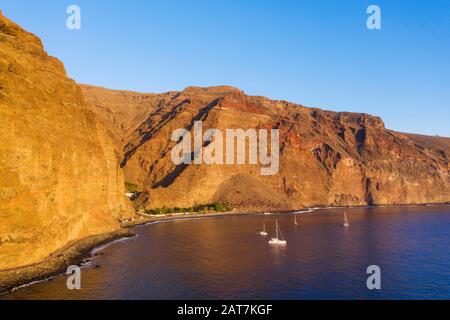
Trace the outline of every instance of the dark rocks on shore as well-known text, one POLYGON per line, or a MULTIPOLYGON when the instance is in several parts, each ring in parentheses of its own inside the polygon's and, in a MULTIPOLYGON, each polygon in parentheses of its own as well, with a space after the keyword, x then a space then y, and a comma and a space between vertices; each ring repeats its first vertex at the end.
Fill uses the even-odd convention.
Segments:
MULTIPOLYGON (((46 279, 53 280, 55 275, 66 272, 67 267, 71 265, 81 265, 91 255, 91 251, 97 247, 121 238, 127 238, 135 235, 128 229, 122 229, 112 233, 94 236, 81 240, 64 249, 63 252, 55 256, 50 255, 49 258, 42 262, 21 268, 8 270, 0 271, 0 293, 5 293, 9 292, 13 289, 25 284, 46 279)), ((100 265, 95 265, 95 268, 100 268, 100 265)))

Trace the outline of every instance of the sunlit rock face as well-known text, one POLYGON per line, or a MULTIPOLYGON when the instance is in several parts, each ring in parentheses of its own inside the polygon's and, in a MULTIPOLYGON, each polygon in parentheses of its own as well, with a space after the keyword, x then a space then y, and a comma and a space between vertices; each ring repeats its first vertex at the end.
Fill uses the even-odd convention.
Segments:
POLYGON ((92 235, 113 231, 119 228, 118 220, 134 215, 131 204, 124 194, 124 181, 119 162, 121 156, 104 126, 86 106, 81 90, 76 83, 68 78, 62 63, 45 52, 40 40, 0 14, 0 247, 0 270, 21 266, 41 261, 57 250, 74 241, 92 235))
POLYGON ((89 86, 82 86, 85 97, 93 111, 108 125, 115 138, 117 148, 123 148, 123 156, 121 164, 124 169, 127 181, 139 184, 145 190, 135 202, 135 206, 145 208, 184 207, 221 201, 229 203, 238 209, 257 210, 273 209, 284 210, 316 206, 342 206, 441 203, 450 202, 450 180, 449 169, 450 139, 404 134, 388 130, 380 118, 365 114, 351 113, 339 113, 310 108, 283 101, 275 101, 262 97, 249 96, 233 87, 188 88, 181 92, 170 92, 163 94, 144 94, 122 91, 115 91, 89 86), (223 132, 227 129, 280 129, 280 159, 279 172, 271 176, 261 176, 259 165, 175 165, 170 157, 176 144, 170 138, 175 129, 186 128, 192 133, 195 121, 203 121, 203 130, 214 128, 223 132))

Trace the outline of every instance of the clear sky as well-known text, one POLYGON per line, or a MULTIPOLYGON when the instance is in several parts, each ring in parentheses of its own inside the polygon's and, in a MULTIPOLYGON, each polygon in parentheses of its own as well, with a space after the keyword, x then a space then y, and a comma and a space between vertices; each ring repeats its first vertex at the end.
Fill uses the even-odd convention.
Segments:
POLYGON ((80 82, 113 88, 149 92, 162 92, 182 89, 189 86, 233 85, 252 95, 260 95, 333 110, 365 112, 381 116, 388 127, 397 130, 450 137, 450 0, 371 0, 179 0, 39 0, 0 0, 0 7, 5 15, 42 38, 48 52, 65 62, 69 76, 80 82), (382 30, 367 30, 367 8, 371 4, 379 4, 382 14, 382 30), (76 3, 81 9, 81 30, 66 29, 67 7, 76 3))

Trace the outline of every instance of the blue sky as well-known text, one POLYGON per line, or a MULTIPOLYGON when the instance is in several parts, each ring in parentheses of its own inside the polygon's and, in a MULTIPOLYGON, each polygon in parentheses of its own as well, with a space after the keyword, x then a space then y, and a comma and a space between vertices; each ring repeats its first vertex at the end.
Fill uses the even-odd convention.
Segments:
POLYGON ((188 86, 232 85, 242 89, 248 94, 265 96, 332 110, 365 112, 381 116, 388 127, 397 130, 450 137, 450 0, 397 0, 393 1, 325 0, 136 0, 129 1, 115 0, 0 0, 0 7, 5 15, 42 38, 48 52, 64 62, 70 76, 79 82, 99 85, 111 88, 150 92, 162 92, 182 89, 188 86), (366 9, 371 4, 378 4, 382 12, 382 30, 369 31, 366 27, 366 9), (82 30, 69 31, 66 27, 66 9, 71 3, 81 7, 82 30))

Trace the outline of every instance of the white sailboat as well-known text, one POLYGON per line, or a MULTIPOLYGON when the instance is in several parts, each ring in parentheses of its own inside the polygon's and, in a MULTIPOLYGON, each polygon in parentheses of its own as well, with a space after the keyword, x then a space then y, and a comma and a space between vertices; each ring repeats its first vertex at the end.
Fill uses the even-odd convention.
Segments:
POLYGON ((344 223, 341 225, 346 228, 350 226, 349 223, 348 217, 347 216, 347 212, 344 212, 344 223))
POLYGON ((267 236, 268 234, 266 231, 265 221, 263 221, 263 231, 260 231, 258 234, 262 236, 267 236))
POLYGON ((294 225, 297 226, 298 226, 297 217, 297 215, 294 215, 295 219, 294 220, 294 225))
POLYGON ((276 221, 276 237, 271 239, 268 243, 271 245, 278 245, 285 246, 287 243, 286 239, 285 241, 284 239, 281 232, 281 229, 279 228, 278 221, 276 221))

